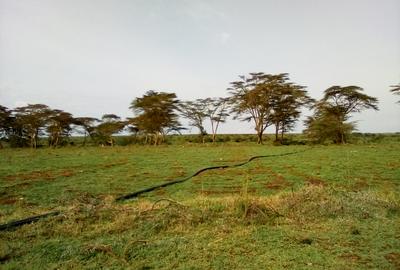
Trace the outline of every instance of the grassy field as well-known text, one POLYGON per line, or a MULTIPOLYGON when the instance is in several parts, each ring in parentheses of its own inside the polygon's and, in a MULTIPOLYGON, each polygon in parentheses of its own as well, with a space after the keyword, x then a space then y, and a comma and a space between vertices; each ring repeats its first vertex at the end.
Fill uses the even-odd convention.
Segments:
POLYGON ((374 144, 334 146, 259 146, 252 143, 232 143, 212 145, 186 144, 155 147, 149 146, 132 146, 108 148, 92 147, 75 147, 55 149, 0 149, 0 224, 53 210, 63 211, 60 215, 12 230, 0 232, 0 269, 75 269, 79 268, 144 269, 400 269, 400 141, 393 139, 374 144), (157 190, 134 200, 118 203, 113 202, 116 197, 146 187, 188 175, 206 166, 238 163, 256 155, 278 154, 302 150, 308 150, 295 155, 259 159, 243 167, 208 171, 184 183, 157 190))

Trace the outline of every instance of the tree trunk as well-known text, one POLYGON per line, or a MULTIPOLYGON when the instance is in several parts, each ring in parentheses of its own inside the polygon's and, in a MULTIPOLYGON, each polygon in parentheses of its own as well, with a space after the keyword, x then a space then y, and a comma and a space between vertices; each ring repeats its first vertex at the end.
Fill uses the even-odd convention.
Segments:
POLYGON ((344 121, 343 117, 340 116, 340 115, 337 117, 338 119, 339 124, 340 122, 339 127, 339 143, 341 144, 345 144, 345 136, 343 127, 344 121))
POLYGON ((55 140, 53 146, 53 147, 57 147, 59 143, 59 136, 60 135, 56 134, 55 140))
POLYGON ((257 144, 263 144, 263 131, 257 131, 257 144))
POLYGON ((157 146, 159 142, 159 134, 157 133, 155 133, 154 138, 154 145, 157 146))
POLYGON ((212 142, 215 143, 216 141, 216 135, 214 132, 212 135, 212 142))
POLYGON ((275 123, 275 141, 278 141, 279 139, 279 122, 275 123))
POLYGON ((36 132, 33 132, 31 135, 31 148, 36 148, 37 144, 36 139, 36 132))

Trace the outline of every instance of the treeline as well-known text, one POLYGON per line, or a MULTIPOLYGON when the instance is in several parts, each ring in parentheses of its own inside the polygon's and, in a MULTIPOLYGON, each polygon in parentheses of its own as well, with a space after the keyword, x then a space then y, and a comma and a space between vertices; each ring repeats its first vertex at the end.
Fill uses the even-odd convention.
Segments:
MULTIPOLYGON (((89 117, 75 117, 70 113, 57 109, 53 109, 43 104, 31 104, 13 109, 9 109, 0 105, 0 147, 1 141, 6 142, 12 147, 28 147, 36 148, 40 138, 47 138, 48 146, 55 147, 68 144, 71 135, 78 133, 83 135, 83 145, 90 139, 97 144, 113 146, 115 142, 113 136, 124 131, 140 139, 140 143, 158 145, 164 142, 166 134, 179 133, 185 129, 179 121, 180 117, 186 118, 190 126, 195 127, 199 130, 200 141, 205 142, 205 136, 210 133, 213 143, 217 138, 218 127, 230 117, 253 123, 257 138, 257 143, 262 144, 263 140, 263 134, 267 127, 274 126, 275 130, 275 142, 284 140, 284 134, 294 129, 296 123, 299 119, 303 108, 313 109, 313 115, 307 118, 304 133, 315 142, 331 141, 338 144, 347 142, 347 137, 355 128, 355 124, 348 121, 352 114, 367 109, 377 110, 378 99, 363 93, 363 89, 357 86, 333 86, 324 91, 324 97, 320 100, 315 100, 309 96, 306 87, 291 82, 287 73, 273 75, 261 73, 251 73, 246 76, 239 76, 240 80, 229 83, 228 97, 209 98, 186 101, 179 100, 175 93, 149 91, 141 97, 135 98, 131 103, 131 108, 135 117, 123 119, 113 114, 106 114, 100 119, 89 117), (210 124, 211 130, 207 132, 205 125, 206 121, 210 124)), ((399 94, 399 86, 395 85, 391 91, 399 94)))

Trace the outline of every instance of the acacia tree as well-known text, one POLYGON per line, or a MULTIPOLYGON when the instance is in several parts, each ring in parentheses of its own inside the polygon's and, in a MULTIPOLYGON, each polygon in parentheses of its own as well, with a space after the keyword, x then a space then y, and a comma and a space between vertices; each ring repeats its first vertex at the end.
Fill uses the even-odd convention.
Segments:
POLYGON ((65 112, 61 110, 52 110, 49 115, 48 120, 48 124, 46 129, 48 134, 49 134, 49 146, 53 146, 54 147, 58 146, 61 142, 62 139, 65 138, 69 137, 69 135, 72 129, 71 125, 75 122, 73 117, 71 113, 65 112))
POLYGON ((75 125, 80 127, 83 129, 84 139, 82 145, 85 146, 86 144, 87 136, 89 136, 93 139, 96 123, 100 122, 100 120, 96 118, 90 117, 78 117, 74 119, 74 123, 75 125))
POLYGON ((10 122, 11 112, 8 108, 0 105, 0 148, 3 148, 1 141, 2 140, 7 138, 10 128, 11 120, 10 122))
POLYGON ((378 102, 377 98, 369 96, 361 92, 364 90, 357 86, 349 86, 343 87, 337 86, 333 86, 324 91, 324 97, 319 102, 314 105, 315 113, 313 117, 309 118, 306 122, 307 128, 305 132, 312 133, 317 137, 328 137, 334 140, 335 143, 346 143, 347 139, 345 135, 349 133, 355 128, 355 124, 346 122, 350 117, 352 113, 359 112, 365 109, 371 109, 378 110, 377 106, 378 102), (330 128, 324 130, 318 127, 326 126, 329 123, 330 128), (325 135, 322 136, 321 130, 325 135))
POLYGON ((257 134, 257 143, 262 145, 262 137, 266 128, 271 125, 272 106, 271 102, 272 90, 269 86, 268 83, 270 76, 261 72, 257 73, 250 73, 250 76, 239 76, 240 80, 238 81, 230 82, 231 86, 228 90, 230 94, 230 99, 231 111, 235 114, 234 119, 240 119, 243 121, 253 121, 255 126, 255 130, 257 134))
POLYGON ((130 107, 136 116, 132 118, 132 122, 138 129, 146 134, 146 143, 148 136, 153 137, 154 146, 160 144, 163 140, 165 134, 171 131, 176 131, 181 129, 180 123, 178 121, 178 100, 175 93, 170 93, 151 91, 149 91, 141 97, 133 100, 130 107))
POLYGON ((300 116, 302 107, 311 105, 314 101, 313 99, 308 96, 304 86, 297 85, 293 83, 289 82, 289 78, 287 72, 272 76, 269 84, 272 91, 271 101, 273 113, 271 117, 275 127, 275 140, 279 141, 279 131, 281 134, 281 141, 283 138, 284 133, 293 129, 300 116))
POLYGON ((206 111, 206 104, 203 99, 197 99, 194 101, 184 101, 179 103, 178 108, 182 116, 188 119, 189 119, 189 125, 198 128, 200 133, 199 133, 202 143, 204 143, 205 135, 207 135, 207 133, 204 127, 204 120, 207 116, 206 111))
POLYGON ((224 123, 229 115, 228 112, 228 98, 207 98, 202 101, 205 104, 206 108, 205 113, 210 122, 212 134, 212 140, 214 144, 216 140, 216 136, 220 123, 224 123))
POLYGON ((224 123, 228 115, 227 111, 228 107, 228 98, 207 98, 203 99, 197 99, 194 101, 189 101, 181 102, 179 106, 179 110, 184 117, 190 120, 189 125, 196 127, 199 129, 201 139, 204 144, 205 135, 208 135, 204 125, 205 120, 208 119, 210 123, 212 135, 212 141, 215 142, 216 140, 216 136, 220 123, 224 123))
POLYGON ((232 111, 236 114, 235 118, 241 117, 242 120, 254 122, 259 144, 262 144, 262 136, 266 128, 274 123, 276 127, 276 140, 278 140, 278 135, 279 131, 283 133, 293 128, 294 124, 297 120, 300 114, 300 107, 311 101, 304 89, 305 87, 291 83, 287 73, 273 75, 261 73, 250 73, 250 77, 240 76, 241 80, 231 83, 232 87, 228 89, 231 95, 230 100, 232 111))
POLYGON ((118 133, 122 131, 126 124, 126 122, 125 121, 121 121, 120 117, 114 114, 106 114, 102 116, 102 122, 98 125, 96 126, 94 131, 95 137, 99 143, 114 146, 115 142, 115 141, 112 137, 112 135, 118 133))
POLYGON ((350 122, 340 122, 337 117, 331 114, 327 111, 323 109, 319 109, 315 111, 314 116, 309 116, 304 122, 307 127, 304 133, 310 138, 314 141, 318 143, 322 143, 328 140, 332 140, 333 142, 338 144, 343 142, 343 138, 346 138, 355 128, 355 123, 350 122))
POLYGON ((28 140, 31 147, 36 148, 38 144, 39 135, 40 135, 47 123, 52 110, 46 105, 40 104, 30 104, 23 107, 19 107, 13 110, 15 117, 16 124, 21 130, 20 136, 24 137, 28 140))

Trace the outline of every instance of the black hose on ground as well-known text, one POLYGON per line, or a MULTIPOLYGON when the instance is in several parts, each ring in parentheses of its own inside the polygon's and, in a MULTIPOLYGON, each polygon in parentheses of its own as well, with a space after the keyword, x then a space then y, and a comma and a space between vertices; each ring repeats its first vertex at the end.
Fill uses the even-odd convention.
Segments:
POLYGON ((142 189, 116 198, 116 201, 122 201, 134 198, 142 194, 150 192, 156 189, 184 182, 196 176, 205 171, 217 169, 221 169, 239 167, 247 164, 256 159, 271 157, 275 157, 292 155, 304 152, 310 149, 310 148, 302 150, 293 152, 292 152, 280 154, 268 155, 263 155, 250 157, 247 161, 244 162, 231 165, 224 165, 207 167, 199 170, 193 174, 184 178, 178 179, 171 181, 166 182, 153 186, 142 189))
POLYGON ((52 211, 54 212, 50 212, 40 215, 38 215, 23 219, 10 222, 3 224, 0 225, 0 231, 12 229, 23 225, 33 223, 39 220, 47 217, 56 216, 60 214, 62 212, 58 211, 52 211))
MULTIPOLYGON (((247 161, 231 165, 224 165, 207 167, 199 170, 187 177, 170 181, 157 185, 142 189, 116 198, 116 201, 122 201, 134 198, 142 194, 150 192, 156 189, 184 182, 196 176, 205 171, 217 169, 221 169, 239 167, 245 165, 254 160, 262 158, 275 157, 285 156, 297 154, 307 151, 312 148, 308 148, 308 149, 280 154, 268 155, 263 155, 250 157, 247 161)), ((47 217, 56 216, 62 213, 59 211, 54 211, 39 215, 30 217, 23 219, 10 222, 4 224, 0 224, 0 231, 12 229, 27 224, 33 223, 47 217)))

